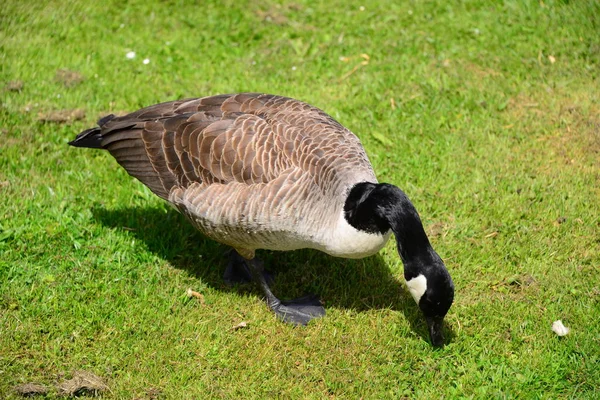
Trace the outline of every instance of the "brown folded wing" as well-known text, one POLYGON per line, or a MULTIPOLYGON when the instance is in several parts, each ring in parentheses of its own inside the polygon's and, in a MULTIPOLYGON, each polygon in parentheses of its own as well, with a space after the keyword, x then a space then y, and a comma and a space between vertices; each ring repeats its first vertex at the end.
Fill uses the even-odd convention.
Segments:
MULTIPOLYGON (((376 179, 358 138, 321 110, 299 101, 279 96, 248 93, 176 101, 154 105, 122 117, 110 119, 101 126, 102 144, 130 174, 140 180, 159 196, 174 203, 205 233, 220 241, 233 245, 243 239, 251 242, 258 239, 248 239, 249 231, 265 230, 271 232, 285 230, 284 222, 293 224, 292 214, 302 219, 301 213, 324 214, 319 218, 326 218, 328 213, 337 212, 340 205, 322 204, 334 195, 339 195, 352 182, 376 179), (237 241, 226 237, 238 235, 237 241)), ((254 243, 245 243, 250 249, 254 243)))

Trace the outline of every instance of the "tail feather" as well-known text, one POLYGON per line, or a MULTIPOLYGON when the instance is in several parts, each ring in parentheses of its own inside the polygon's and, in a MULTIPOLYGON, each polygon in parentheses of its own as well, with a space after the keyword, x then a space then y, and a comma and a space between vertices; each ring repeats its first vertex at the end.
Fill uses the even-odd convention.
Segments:
POLYGON ((115 119, 114 114, 99 119, 97 127, 85 130, 79 134, 73 141, 69 142, 70 146, 80 147, 106 149, 129 174, 142 182, 161 198, 168 199, 171 188, 177 184, 177 178, 167 166, 163 152, 162 144, 163 134, 151 135, 147 138, 143 138, 146 132, 145 121, 127 118, 115 119))
POLYGON ((102 148, 101 141, 102 143, 101 129, 98 127, 94 128, 88 129, 78 134, 76 138, 68 143, 70 145, 75 147, 94 148, 102 148))
POLYGON ((115 115, 111 114, 101 118, 98 122, 98 127, 91 128, 84 131, 78 134, 75 139, 69 142, 68 144, 75 147, 94 148, 103 148, 102 144, 102 140, 101 127, 115 117, 115 115))
POLYGON ((108 122, 116 117, 114 114, 110 114, 103 117, 98 120, 97 124, 101 127, 108 122))

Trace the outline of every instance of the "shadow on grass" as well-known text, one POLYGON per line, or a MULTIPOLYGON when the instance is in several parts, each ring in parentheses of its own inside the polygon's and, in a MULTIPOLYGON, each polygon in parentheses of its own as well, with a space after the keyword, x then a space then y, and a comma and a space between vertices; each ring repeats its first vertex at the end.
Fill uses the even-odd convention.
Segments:
MULTIPOLYGON (((398 279, 393 276, 380 254, 360 260, 355 260, 336 258, 315 250, 305 249, 289 252, 257 251, 257 256, 262 259, 267 270, 275 274, 275 281, 272 287, 274 293, 282 299, 295 298, 311 292, 319 295, 326 307, 334 307, 362 311, 373 309, 390 309, 402 312, 413 330, 425 340, 429 340, 427 328, 424 319, 412 298, 398 279)), ((108 209, 97 205, 92 210, 93 217, 105 226, 122 230, 142 241, 151 252, 166 260, 174 267, 188 272, 209 286, 225 292, 242 292, 251 287, 254 292, 260 291, 252 285, 228 286, 223 282, 222 276, 227 262, 228 247, 205 237, 191 226, 183 216, 174 210, 161 207, 126 207, 118 209, 108 209)), ((454 335, 452 329, 446 326, 445 331, 446 343, 452 342, 454 335)))

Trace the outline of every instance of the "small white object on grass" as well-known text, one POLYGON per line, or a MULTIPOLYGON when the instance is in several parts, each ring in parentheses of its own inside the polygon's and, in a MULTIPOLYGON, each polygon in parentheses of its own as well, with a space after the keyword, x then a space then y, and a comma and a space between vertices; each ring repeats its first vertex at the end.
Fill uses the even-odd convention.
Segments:
POLYGON ((126 58, 131 59, 135 58, 136 54, 135 52, 131 51, 126 54, 126 58))
POLYGON ((143 64, 144 64, 146 65, 150 63, 150 60, 147 58, 143 60, 143 64))
POLYGON ((561 320, 558 320, 553 322, 552 326, 552 330, 559 336, 564 336, 568 334, 570 330, 569 328, 564 326, 561 320))

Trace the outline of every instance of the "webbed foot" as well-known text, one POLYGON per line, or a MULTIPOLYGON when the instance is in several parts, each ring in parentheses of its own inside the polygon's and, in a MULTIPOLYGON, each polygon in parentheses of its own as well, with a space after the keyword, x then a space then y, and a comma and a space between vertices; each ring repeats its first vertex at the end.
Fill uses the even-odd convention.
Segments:
POLYGON ((306 325, 310 320, 324 316, 326 312, 320 301, 316 295, 310 295, 288 301, 279 301, 274 304, 268 304, 270 308, 274 311, 278 318, 287 323, 298 325, 306 325))
POLYGON ((305 325, 311 320, 325 315, 325 309, 315 294, 288 301, 280 301, 271 291, 269 285, 273 280, 272 275, 264 273, 263 263, 254 258, 247 260, 240 256, 237 252, 233 251, 232 259, 235 263, 232 268, 238 268, 238 272, 241 270, 238 265, 243 264, 243 271, 250 276, 253 281, 258 284, 265 296, 268 307, 276 314, 278 318, 287 323, 298 325, 305 325))

